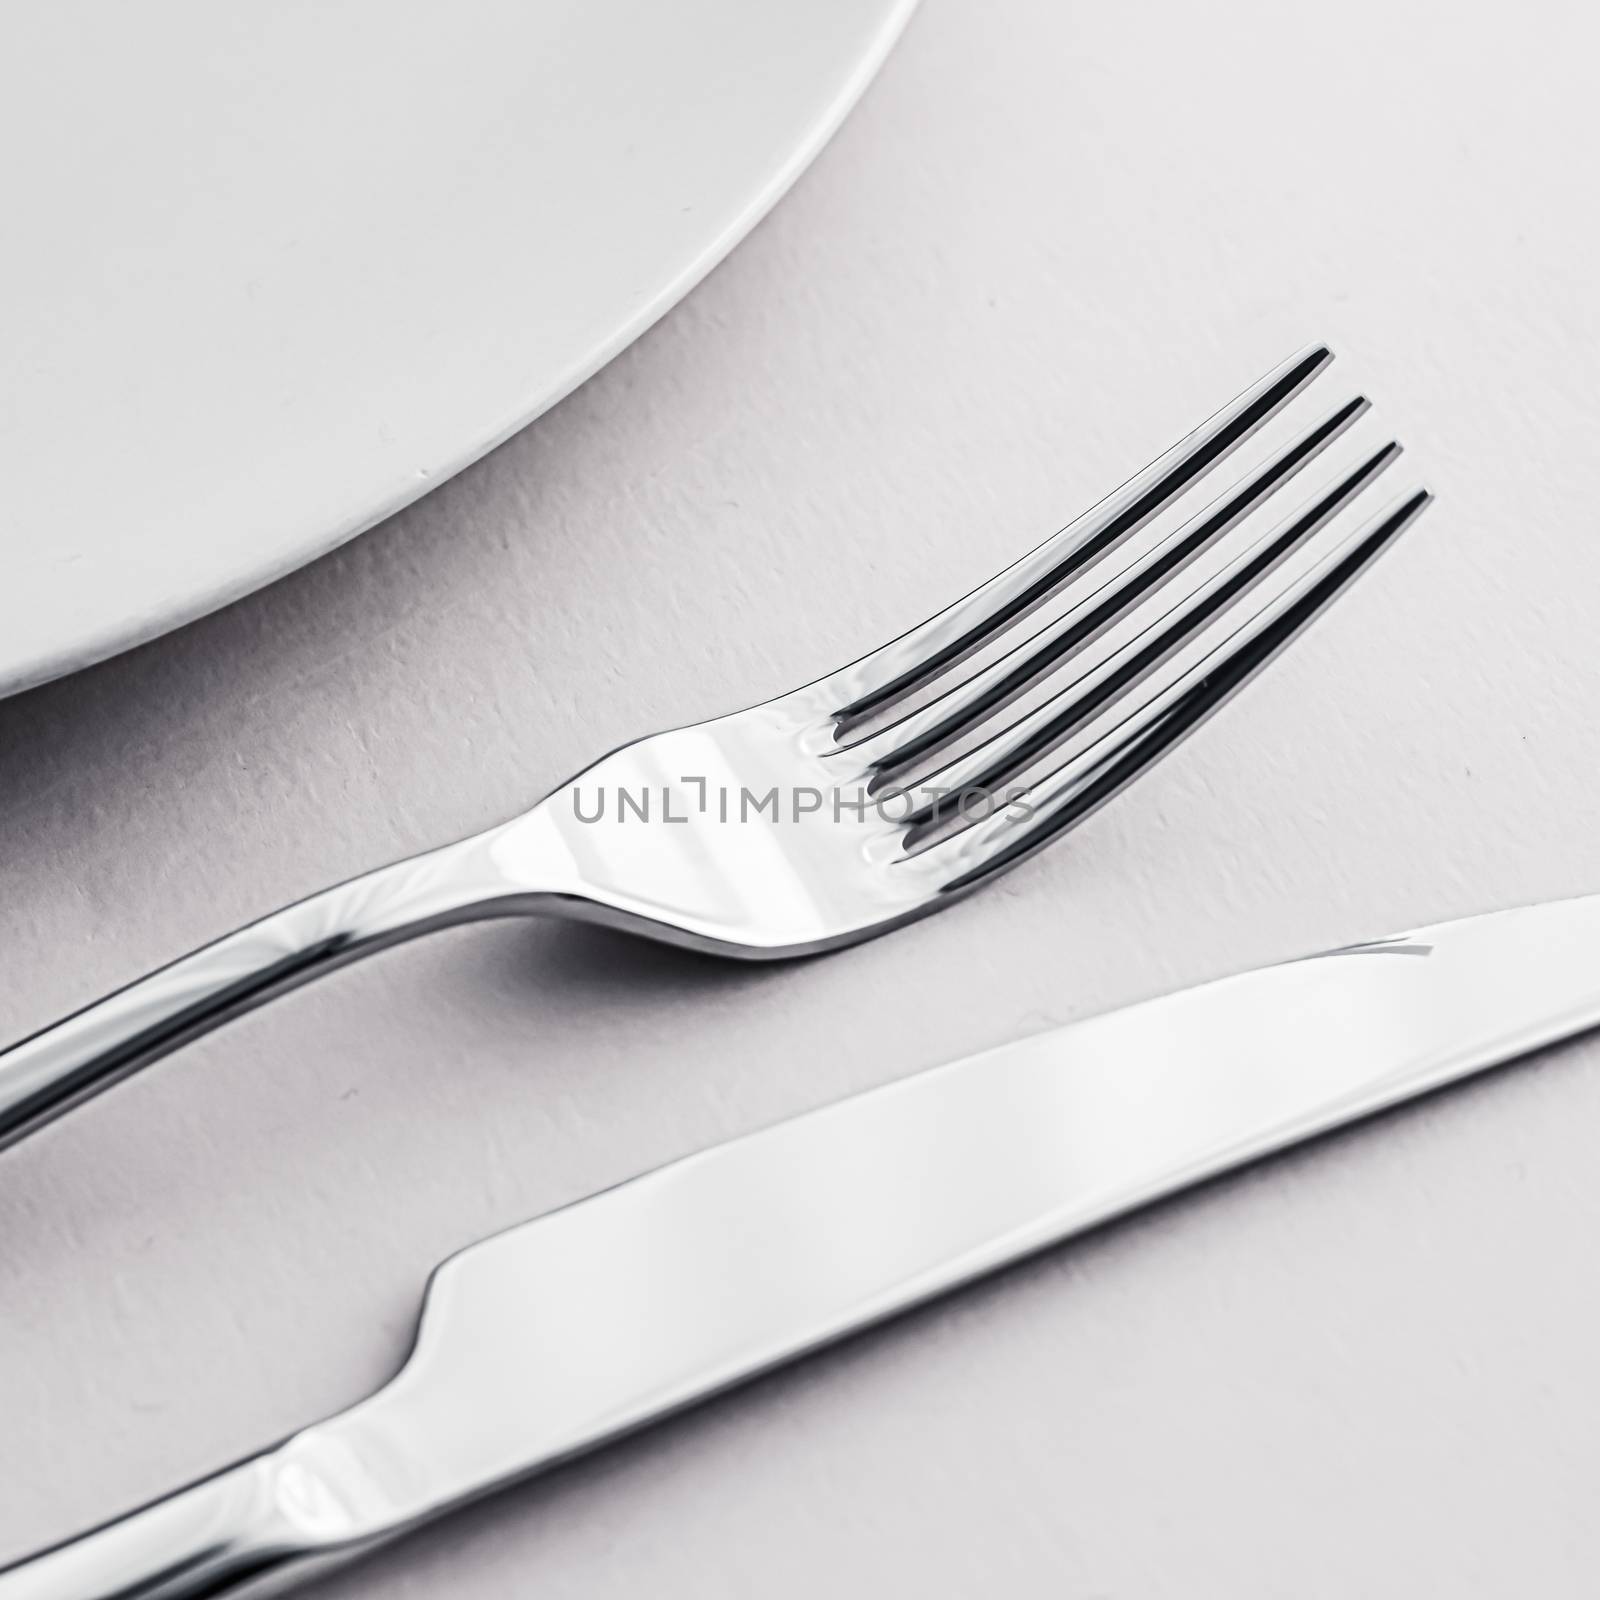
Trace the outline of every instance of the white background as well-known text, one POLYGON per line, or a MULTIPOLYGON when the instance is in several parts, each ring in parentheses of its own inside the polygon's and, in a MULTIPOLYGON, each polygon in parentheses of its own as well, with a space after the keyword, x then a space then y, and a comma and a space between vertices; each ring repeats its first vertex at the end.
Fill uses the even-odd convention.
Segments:
MULTIPOLYGON (((251 1015, 0 1158, 0 1558, 18 1554, 263 1445, 369 1391, 402 1357, 425 1272, 453 1247, 667 1158, 952 1055, 1225 970, 1419 922, 1600 886, 1595 400, 1594 26, 1579 8, 994 5, 928 0, 877 85, 793 194, 686 304, 554 413, 387 525, 277 586, 156 644, 0 706, 0 1035, 13 1036, 301 892, 509 815, 616 741, 780 692, 898 631, 1040 538, 1289 351, 1325 338, 1400 435, 1440 502, 1329 617, 1181 751, 1060 846, 957 910, 851 953, 780 969, 733 968, 566 927, 498 925, 433 937, 251 1015)), ((327 1594, 406 1597, 880 1595, 1317 1597, 1590 1593, 1596 1562, 1600 1056, 1577 1046, 1163 1208, 440 1526, 331 1581, 327 1594)))

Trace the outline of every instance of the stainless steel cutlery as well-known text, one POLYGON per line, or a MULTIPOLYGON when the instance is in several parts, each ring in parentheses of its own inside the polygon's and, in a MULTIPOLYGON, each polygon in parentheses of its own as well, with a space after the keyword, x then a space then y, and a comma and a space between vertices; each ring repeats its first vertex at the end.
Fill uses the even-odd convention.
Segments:
POLYGON ((1067 529, 954 605, 859 661, 780 698, 712 721, 652 736, 611 753, 514 821, 328 890, 221 939, 0 1053, 0 1143, 17 1138, 196 1035, 315 975, 434 928, 481 917, 537 913, 606 923, 654 938, 742 958, 782 957, 848 945, 943 907, 1047 845, 1171 749, 1341 592, 1428 502, 1421 488, 1383 498, 1375 483, 1399 453, 1396 444, 1358 445, 1363 398, 1330 398, 1300 422, 1287 407, 1319 401, 1330 352, 1317 347, 1280 366, 1067 529), (1214 494, 1216 470, 1250 442, 1270 446, 1214 494))
POLYGON ((440 1266, 428 1288, 414 1350, 401 1372, 377 1394, 270 1451, 0 1574, 0 1600, 196 1600, 289 1581, 774 1366, 1171 1192, 1600 1023, 1600 895, 1448 923, 1245 974, 1056 1029, 895 1083, 673 1164, 474 1245, 440 1266))

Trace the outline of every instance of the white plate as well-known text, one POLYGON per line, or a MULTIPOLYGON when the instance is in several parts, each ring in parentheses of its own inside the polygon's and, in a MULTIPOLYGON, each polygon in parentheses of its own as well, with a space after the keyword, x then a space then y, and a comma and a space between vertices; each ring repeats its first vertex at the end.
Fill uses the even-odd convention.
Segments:
POLYGON ((58 0, 7 7, 0 23, 0 464, 0 694, 46 680, 193 618, 313 558, 421 494, 549 407, 644 329, 713 266, 775 201, 842 119, 896 38, 914 0, 296 0, 237 7, 208 0, 58 0))

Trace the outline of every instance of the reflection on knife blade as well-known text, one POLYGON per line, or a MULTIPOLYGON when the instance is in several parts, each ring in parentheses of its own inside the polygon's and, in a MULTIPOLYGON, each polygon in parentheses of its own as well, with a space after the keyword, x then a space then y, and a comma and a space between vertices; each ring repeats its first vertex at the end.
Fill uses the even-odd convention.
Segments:
POLYGON ((0 1600, 125 1600, 230 1595, 342 1559, 425 1519, 1163 1195, 1600 1023, 1600 895, 1497 913, 1302 958, 1071 1024, 894 1083, 672 1164, 482 1242, 449 1259, 432 1278, 412 1358, 380 1393, 265 1454, 0 1574, 0 1600))

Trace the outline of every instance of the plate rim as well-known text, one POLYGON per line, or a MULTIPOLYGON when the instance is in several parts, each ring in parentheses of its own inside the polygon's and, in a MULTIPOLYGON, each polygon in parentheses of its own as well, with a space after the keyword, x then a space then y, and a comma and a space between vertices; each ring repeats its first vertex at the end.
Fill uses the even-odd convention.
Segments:
POLYGON ((484 457, 564 400, 664 317, 738 246, 789 190, 836 133, 880 71, 918 6, 920 0, 887 0, 882 18, 867 47, 803 134, 750 194, 735 215, 672 277, 548 383, 532 392, 503 424, 461 445, 431 466, 426 479, 406 478, 347 520, 296 539, 285 536, 282 545, 255 561, 242 561, 227 581, 178 595, 155 610, 75 635, 70 642, 11 662, 0 661, 0 699, 16 696, 103 662, 203 618, 320 559, 423 498, 484 457))

